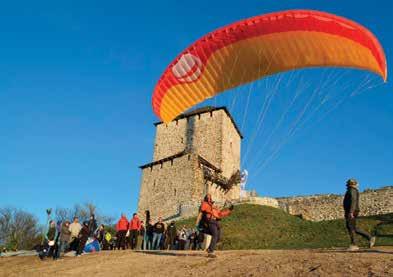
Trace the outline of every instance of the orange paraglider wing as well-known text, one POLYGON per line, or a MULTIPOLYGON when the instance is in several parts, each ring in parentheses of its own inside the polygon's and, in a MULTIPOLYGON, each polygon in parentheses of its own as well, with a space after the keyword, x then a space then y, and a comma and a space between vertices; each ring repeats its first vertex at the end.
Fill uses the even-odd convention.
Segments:
POLYGON ((364 27, 355 22, 335 15, 322 12, 305 10, 292 10, 253 17, 237 22, 212 32, 201 38, 181 53, 167 68, 156 85, 153 96, 152 102, 154 113, 165 122, 169 122, 181 113, 198 103, 219 93, 243 84, 277 73, 295 69, 310 67, 346 67, 366 70, 374 72, 386 80, 387 74, 386 59, 382 48, 375 36, 364 27))

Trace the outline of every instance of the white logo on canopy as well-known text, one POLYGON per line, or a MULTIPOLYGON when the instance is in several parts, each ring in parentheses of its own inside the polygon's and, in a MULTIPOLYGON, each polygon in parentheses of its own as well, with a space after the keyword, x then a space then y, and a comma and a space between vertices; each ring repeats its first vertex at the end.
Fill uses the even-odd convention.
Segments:
POLYGON ((182 82, 192 82, 198 79, 199 77, 202 73, 202 66, 203 66, 202 62, 199 57, 196 56, 189 53, 185 54, 184 53, 181 57, 172 68, 172 72, 177 79, 182 82))

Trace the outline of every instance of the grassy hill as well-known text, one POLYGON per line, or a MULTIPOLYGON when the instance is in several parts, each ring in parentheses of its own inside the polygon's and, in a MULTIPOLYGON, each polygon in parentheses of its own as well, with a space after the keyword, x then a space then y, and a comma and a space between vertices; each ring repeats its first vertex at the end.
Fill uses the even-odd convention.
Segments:
MULTIPOLYGON (((290 249, 313 248, 347 247, 349 244, 349 238, 346 231, 344 220, 337 220, 318 222, 307 221, 295 216, 290 215, 281 210, 274 208, 265 206, 246 204, 236 206, 232 215, 222 221, 222 240, 218 247, 223 250, 234 249, 290 249)), ((365 217, 358 219, 358 226, 378 236, 376 245, 393 245, 393 214, 379 216, 365 217)), ((177 222, 177 226, 185 225, 192 228, 195 224, 195 218, 189 219, 177 222)), ((359 244, 363 246, 367 245, 367 241, 358 237, 359 244)))

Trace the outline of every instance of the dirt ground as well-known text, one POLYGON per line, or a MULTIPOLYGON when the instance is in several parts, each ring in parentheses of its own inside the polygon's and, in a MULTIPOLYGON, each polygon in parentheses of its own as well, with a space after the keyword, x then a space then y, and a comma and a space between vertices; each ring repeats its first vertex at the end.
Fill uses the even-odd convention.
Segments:
POLYGON ((217 252, 217 258, 207 258, 204 252, 154 252, 148 253, 125 251, 100 252, 79 257, 65 257, 58 261, 47 260, 41 262, 38 257, 6 257, 0 258, 0 276, 184 276, 288 276, 393 276, 393 248, 378 248, 371 250, 361 250, 357 252, 348 252, 339 249, 333 250, 265 250, 225 251, 217 252))

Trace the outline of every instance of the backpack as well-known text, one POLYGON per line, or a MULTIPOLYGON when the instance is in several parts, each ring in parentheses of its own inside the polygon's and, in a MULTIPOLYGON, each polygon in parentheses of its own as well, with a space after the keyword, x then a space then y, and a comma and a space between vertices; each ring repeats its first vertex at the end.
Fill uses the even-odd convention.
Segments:
POLYGON ((111 234, 108 232, 106 232, 105 236, 105 240, 108 242, 110 242, 112 238, 111 234))

